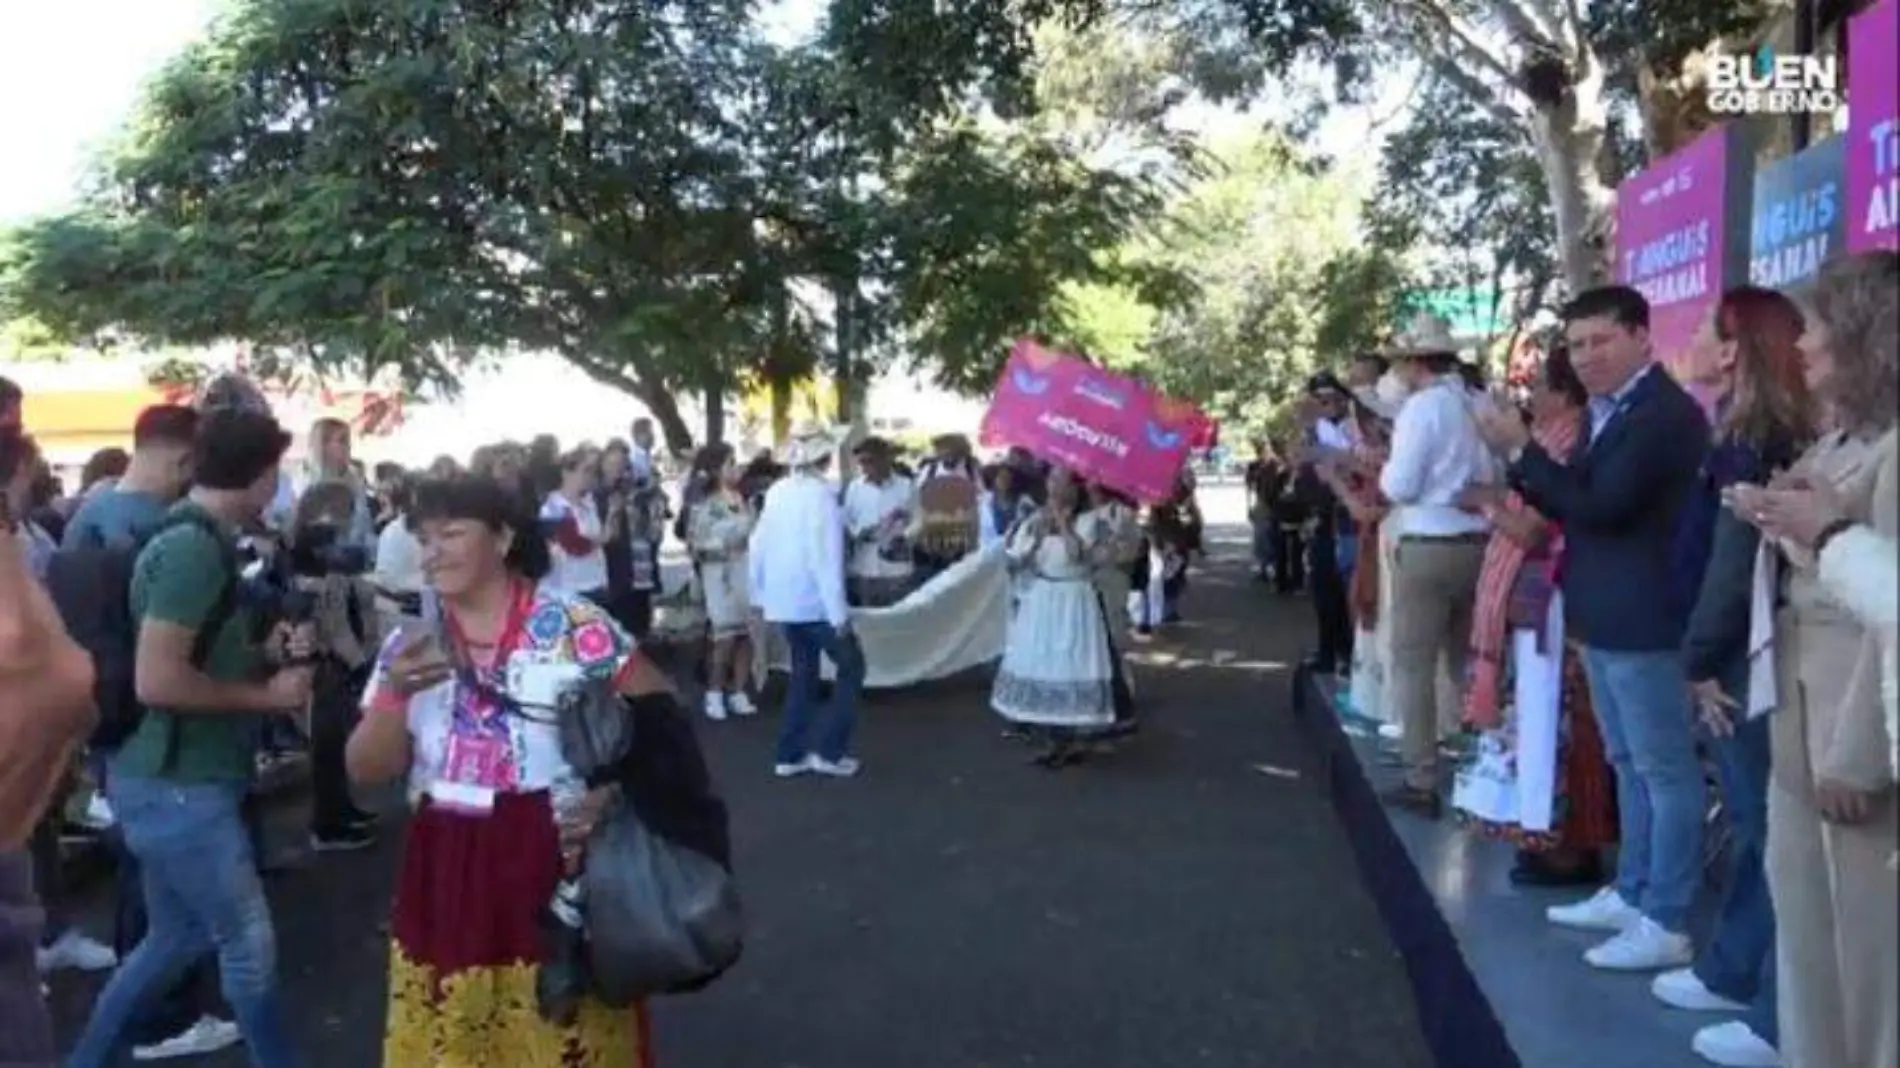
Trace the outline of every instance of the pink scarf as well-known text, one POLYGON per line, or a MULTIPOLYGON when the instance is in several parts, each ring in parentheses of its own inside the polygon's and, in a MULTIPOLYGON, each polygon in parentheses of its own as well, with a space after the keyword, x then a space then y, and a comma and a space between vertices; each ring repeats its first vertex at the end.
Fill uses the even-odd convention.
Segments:
MULTIPOLYGON (((1509 629, 1507 619, 1511 594, 1530 550, 1500 530, 1494 530, 1487 545, 1476 593, 1471 639, 1471 677, 1466 696, 1465 721, 1481 730, 1497 727, 1502 719, 1502 684, 1509 629)), ((1566 461, 1582 430, 1582 416, 1549 421, 1533 430, 1533 438, 1551 459, 1566 461)), ((1511 514, 1522 514, 1532 509, 1514 492, 1507 496, 1502 509, 1511 514)))

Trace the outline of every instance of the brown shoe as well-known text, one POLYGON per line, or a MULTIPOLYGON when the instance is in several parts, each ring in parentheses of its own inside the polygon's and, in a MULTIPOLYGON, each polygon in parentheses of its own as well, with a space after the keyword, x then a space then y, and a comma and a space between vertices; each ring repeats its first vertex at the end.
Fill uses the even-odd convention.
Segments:
POLYGON ((1442 800, 1437 792, 1409 785, 1400 785, 1383 792, 1381 799, 1385 804, 1403 809, 1432 820, 1440 818, 1442 811, 1442 800))

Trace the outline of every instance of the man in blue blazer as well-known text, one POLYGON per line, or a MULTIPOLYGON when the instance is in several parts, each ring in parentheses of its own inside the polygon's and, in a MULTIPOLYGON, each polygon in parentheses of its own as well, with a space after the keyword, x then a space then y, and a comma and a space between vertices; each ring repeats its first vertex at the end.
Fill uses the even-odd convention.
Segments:
POLYGON ((1648 301, 1632 287, 1608 286, 1580 293, 1563 311, 1575 371, 1590 394, 1588 425, 1571 457, 1550 457, 1536 444, 1516 412, 1488 411, 1480 419, 1486 438, 1509 458, 1508 480, 1526 501, 1561 527, 1564 548, 1560 567, 1568 636, 1580 642, 1595 709, 1617 784, 1622 842, 1616 882, 1585 902, 1549 909, 1549 920, 1563 926, 1610 932, 1615 936, 1585 953, 1590 965, 1610 970, 1645 971, 1685 966, 1693 959, 1686 921, 1700 881, 1706 795, 1694 737, 1695 714, 1679 653, 1686 620, 1673 596, 1672 553, 1677 522, 1711 441, 1710 427, 1699 405, 1651 355, 1648 301))

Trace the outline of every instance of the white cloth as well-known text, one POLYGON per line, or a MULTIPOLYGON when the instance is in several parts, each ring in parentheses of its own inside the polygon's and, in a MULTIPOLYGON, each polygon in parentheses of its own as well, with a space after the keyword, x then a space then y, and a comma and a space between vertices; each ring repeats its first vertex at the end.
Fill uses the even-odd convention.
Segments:
POLYGON ((751 605, 747 584, 747 542, 754 521, 741 498, 713 493, 692 506, 687 529, 689 546, 699 564, 698 579, 708 622, 716 639, 744 633, 751 619, 751 605))
POLYGON ((398 517, 387 524, 378 537, 372 579, 378 588, 397 593, 420 593, 426 585, 426 576, 423 567, 423 550, 418 538, 409 528, 403 517, 398 517))
POLYGON ((635 443, 629 446, 628 455, 628 472, 635 482, 649 481, 654 477, 655 469, 651 450, 635 443))
POLYGON ((1401 536, 1445 536, 1488 532, 1489 522, 1456 506, 1458 494, 1473 485, 1499 482, 1499 466, 1477 428, 1463 384, 1443 378, 1407 398, 1395 422, 1391 451, 1379 479, 1380 491, 1396 506, 1391 520, 1401 536))
POLYGON ((602 544, 605 532, 602 517, 591 495, 577 504, 557 492, 549 495, 542 506, 538 519, 545 523, 563 523, 572 518, 580 535, 593 543, 591 550, 583 554, 571 554, 557 542, 550 538, 552 567, 546 582, 555 589, 574 594, 580 594, 604 590, 608 584, 607 560, 602 544))
POLYGON ((1896 778, 1900 778, 1900 658, 1896 654, 1896 628, 1900 623, 1900 544, 1868 526, 1856 526, 1831 538, 1819 556, 1818 577, 1829 595, 1839 600, 1871 632, 1879 648, 1881 660, 1880 683, 1891 750, 1890 757, 1896 778))
POLYGON ((1744 712, 1748 720, 1771 714, 1779 704, 1776 671, 1774 606, 1780 555, 1774 543, 1764 537, 1759 544, 1751 584, 1747 654, 1748 660, 1748 705, 1744 712))
MULTIPOLYGON (((899 688, 953 675, 997 660, 1003 653, 1010 611, 1011 583, 1001 543, 969 554, 893 606, 852 609, 852 626, 866 661, 866 689, 899 688)), ((783 639, 774 627, 763 650, 771 671, 786 672, 789 661, 783 639)), ((824 677, 831 678, 835 670, 827 657, 820 665, 824 677)))
POLYGON ((1561 593, 1552 596, 1540 649, 1539 635, 1526 627, 1512 631, 1515 710, 1513 716, 1517 793, 1517 825, 1527 832, 1549 832, 1553 826, 1558 763, 1558 749, 1561 735, 1565 632, 1561 593))
POLYGON ((1314 439, 1316 444, 1325 449, 1351 451, 1355 444, 1354 437, 1345 420, 1337 420, 1323 419, 1316 422, 1314 429, 1314 439))
POLYGON ((853 577, 880 579, 904 578, 912 574, 913 566, 909 559, 888 559, 881 553, 881 534, 890 518, 901 511, 916 519, 915 489, 910 480, 893 472, 881 486, 862 478, 854 479, 845 488, 842 509, 851 546, 848 570, 853 577))
POLYGON ((1064 537, 1041 534, 1042 523, 1034 519, 1020 527, 1004 550, 1014 565, 1028 569, 1030 577, 1022 585, 990 699, 994 711, 1013 722, 1065 727, 1102 727, 1113 723, 1113 654, 1101 599, 1095 587, 1086 542, 1079 557, 1064 537))
POLYGON ((828 481, 802 470, 774 483, 767 492, 749 542, 749 583, 752 601, 769 623, 827 622, 836 627, 844 627, 851 620, 845 592, 844 520, 837 492, 828 481))

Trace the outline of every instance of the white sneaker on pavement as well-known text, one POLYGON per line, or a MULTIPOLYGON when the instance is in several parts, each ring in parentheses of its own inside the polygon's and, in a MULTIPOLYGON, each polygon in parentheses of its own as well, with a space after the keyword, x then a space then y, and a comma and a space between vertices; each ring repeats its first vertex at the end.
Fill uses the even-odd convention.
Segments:
POLYGON ((1663 1003, 1675 1008, 1698 1012, 1742 1012, 1747 1006, 1715 993, 1706 986, 1692 968, 1681 968, 1662 973, 1653 980, 1651 986, 1652 994, 1663 1003))
POLYGON ((1546 910, 1546 919, 1554 925, 1582 930, 1621 932, 1641 917, 1638 909, 1623 899, 1614 887, 1604 887, 1589 899, 1568 905, 1552 906, 1546 910))
POLYGON ((207 1015, 176 1035, 156 1043, 134 1047, 133 1060, 144 1062, 202 1055, 222 1050, 241 1041, 241 1032, 235 1023, 207 1015))
POLYGON ((704 708, 706 716, 713 721, 723 721, 727 718, 728 708, 726 695, 717 691, 707 691, 704 700, 704 708))
POLYGON ((1777 1050, 1742 1021, 1730 1021, 1705 1027, 1695 1033, 1692 1042, 1693 1051, 1704 1059, 1723 1068, 1782 1068, 1783 1062, 1777 1050))
POLYGON ((861 762, 854 757, 844 756, 835 761, 828 760, 814 755, 809 757, 807 763, 810 770, 815 773, 831 777, 846 778, 854 776, 861 770, 861 762))
POLYGON ((791 778, 801 776, 812 771, 811 758, 807 757, 798 761, 789 763, 779 762, 774 765, 774 774, 780 778, 791 778))
POLYGON ((742 717, 755 715, 758 711, 757 707, 744 691, 736 691, 726 695, 726 704, 731 713, 742 717))
POLYGON ((90 972, 110 970, 118 965, 118 957, 112 948, 75 930, 68 930, 58 937, 53 943, 38 950, 36 956, 37 969, 43 974, 69 969, 90 972))
POLYGON ((1605 942, 1587 951, 1584 956, 1587 963, 1596 968, 1615 971, 1648 971, 1686 966, 1693 960, 1693 947, 1688 935, 1670 932, 1646 917, 1640 917, 1634 924, 1605 942))

